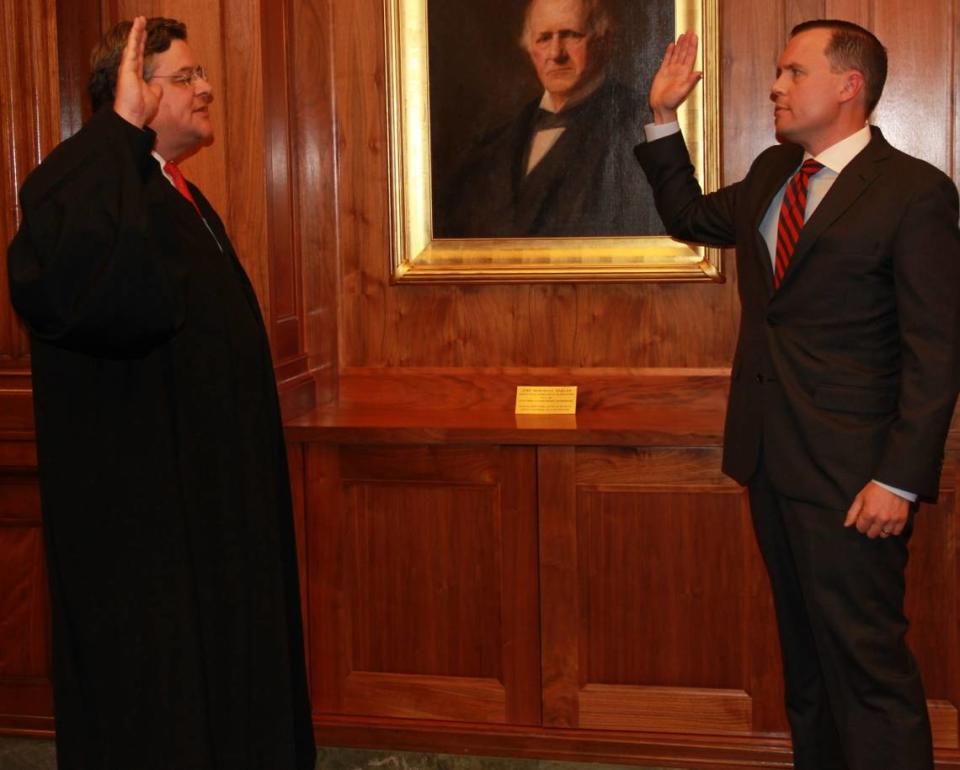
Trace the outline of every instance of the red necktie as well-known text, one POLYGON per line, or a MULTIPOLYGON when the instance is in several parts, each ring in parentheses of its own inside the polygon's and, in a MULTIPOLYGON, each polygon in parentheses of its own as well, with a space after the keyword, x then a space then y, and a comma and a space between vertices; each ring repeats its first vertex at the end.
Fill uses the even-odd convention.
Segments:
POLYGON ((164 166, 164 170, 171 178, 177 190, 191 203, 198 214, 202 217, 200 210, 190 191, 183 174, 175 163, 171 161, 167 161, 164 166))
POLYGON ((786 188, 780 211, 778 226, 774 275, 774 288, 778 288, 793 256, 800 232, 804 224, 804 217, 807 199, 807 193, 810 177, 823 168, 823 164, 808 158, 790 180, 786 188))

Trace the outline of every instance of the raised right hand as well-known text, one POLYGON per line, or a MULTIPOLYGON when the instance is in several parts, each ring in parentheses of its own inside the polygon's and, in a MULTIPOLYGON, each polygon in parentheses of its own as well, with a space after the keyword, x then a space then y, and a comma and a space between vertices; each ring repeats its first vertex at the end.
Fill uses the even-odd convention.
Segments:
POLYGON ((693 70, 696 59, 698 42, 696 34, 692 32, 687 32, 680 35, 676 42, 668 44, 664 57, 651 85, 649 100, 655 123, 665 123, 677 120, 677 109, 687 97, 702 77, 702 72, 693 70))
POLYGON ((157 112, 162 92, 160 85, 147 83, 143 78, 143 70, 144 48, 146 40, 146 18, 138 15, 134 20, 124 48, 118 70, 115 98, 113 108, 118 115, 137 127, 142 128, 151 121, 157 112))

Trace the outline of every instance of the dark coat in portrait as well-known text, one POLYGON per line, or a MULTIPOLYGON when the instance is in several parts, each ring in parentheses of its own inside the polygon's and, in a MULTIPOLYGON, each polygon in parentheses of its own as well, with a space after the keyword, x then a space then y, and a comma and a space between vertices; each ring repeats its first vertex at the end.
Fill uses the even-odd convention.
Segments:
POLYGON ((532 139, 538 127, 539 97, 527 105, 515 119, 488 134, 470 153, 446 186, 435 194, 434 236, 440 238, 495 237, 631 236, 664 233, 649 186, 633 157, 633 147, 643 138, 644 108, 641 98, 622 85, 608 78, 590 97, 556 115, 565 129, 541 161, 528 174, 526 170, 532 139))
POLYGON ((59 766, 63 770, 168 770, 172 768, 302 770, 315 766, 307 691, 289 481, 271 357, 257 300, 217 214, 197 188, 190 188, 208 225, 163 176, 151 152, 156 135, 130 125, 107 108, 61 146, 26 180, 21 193, 23 223, 8 252, 14 306, 30 328, 40 482, 50 582, 59 766))

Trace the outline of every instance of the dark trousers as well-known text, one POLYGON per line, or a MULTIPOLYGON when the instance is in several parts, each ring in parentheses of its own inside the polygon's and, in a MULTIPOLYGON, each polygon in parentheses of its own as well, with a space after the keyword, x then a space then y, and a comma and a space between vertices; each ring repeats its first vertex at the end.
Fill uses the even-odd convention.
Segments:
POLYGON ((901 536, 870 540, 855 529, 842 527, 846 512, 788 499, 776 493, 762 467, 748 485, 755 533, 770 576, 778 622, 785 681, 787 714, 793 738, 795 766, 798 770, 933 770, 932 740, 924 693, 916 663, 904 640, 908 624, 903 611, 908 542, 913 517, 901 536))

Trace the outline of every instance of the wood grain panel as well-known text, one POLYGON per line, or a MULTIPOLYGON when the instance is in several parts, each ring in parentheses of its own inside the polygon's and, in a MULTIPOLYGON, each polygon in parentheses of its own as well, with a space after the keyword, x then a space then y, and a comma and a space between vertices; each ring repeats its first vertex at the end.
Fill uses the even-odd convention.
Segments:
POLYGON ((741 488, 719 474, 718 449, 586 448, 539 448, 542 613, 544 658, 544 724, 567 727, 703 733, 713 731, 784 733, 783 698, 773 612, 766 575, 754 541, 748 506, 741 488))
POLYGON ((958 91, 958 85, 953 79, 950 52, 955 41, 955 30, 947 22, 953 16, 952 0, 925 0, 920 11, 916 5, 906 0, 875 0, 872 17, 873 31, 888 49, 890 71, 884 93, 872 120, 883 130, 886 138, 899 149, 922 158, 949 173, 953 151, 950 127, 953 121, 952 102, 958 91))
POLYGON ((365 324, 372 323, 374 336, 386 321, 381 308, 385 282, 384 270, 387 262, 389 222, 386 208, 387 170, 383 49, 384 37, 382 0, 356 0, 350 3, 332 2, 334 37, 334 71, 338 156, 338 214, 341 262, 341 299, 343 310, 340 320, 341 362, 353 356, 362 362, 367 358, 365 324), (383 262, 382 269, 369 275, 362 267, 364 257, 383 262), (363 306, 345 299, 359 295, 365 299, 363 306))
POLYGON ((308 356, 308 368, 313 371, 317 384, 317 400, 323 404, 336 396, 339 270, 339 245, 337 168, 339 159, 334 94, 334 30, 332 0, 303 0, 289 5, 292 16, 292 71, 290 75, 296 97, 292 105, 292 136, 296 147, 294 175, 299 194, 297 214, 304 320, 304 349, 308 356))
POLYGON ((544 726, 572 728, 579 725, 579 694, 581 683, 579 674, 580 644, 579 578, 575 471, 576 457, 573 447, 541 447, 538 452, 539 528, 543 696, 543 722, 544 726))
POLYGON ((323 713, 339 713, 343 706, 343 686, 352 668, 349 645, 348 603, 350 599, 345 591, 346 523, 340 509, 340 484, 338 449, 331 445, 313 444, 305 449, 306 548, 311 557, 308 563, 308 591, 312 601, 308 606, 308 652, 311 662, 309 672, 312 707, 315 715, 323 713))
POLYGON ((65 138, 74 134, 91 115, 92 111, 87 91, 90 52, 102 34, 101 3, 97 0, 56 0, 56 16, 58 32, 60 117, 61 127, 60 137, 65 138))
POLYGON ((960 716, 956 707, 951 703, 938 700, 928 701, 928 705, 934 749, 957 749, 960 745, 958 741, 958 728, 960 728, 960 716))
POLYGON ((319 557, 311 568, 312 628, 323 628, 335 643, 311 639, 314 662, 325 652, 335 659, 320 663, 321 673, 313 678, 319 710, 386 716, 409 715, 532 724, 539 722, 539 637, 537 627, 535 494, 533 484, 533 449, 438 447, 353 447, 337 450, 308 450, 307 458, 308 502, 325 492, 323 509, 308 506, 308 548, 319 557), (468 699, 450 702, 465 692, 468 699))
POLYGON ((951 44, 951 59, 953 63, 952 80, 952 96, 951 100, 952 112, 952 122, 951 145, 953 149, 951 175, 955 183, 960 184, 960 0, 954 0, 952 7, 949 26, 954 32, 951 44))
POLYGON ((584 728, 632 730, 638 729, 676 733, 746 733, 752 729, 752 700, 746 692, 738 690, 706 689, 675 687, 630 687, 615 685, 589 684, 580 691, 581 716, 580 723, 584 728))
POLYGON ((23 526, 31 524, 39 528, 41 520, 40 496, 36 476, 22 476, 0 476, 0 526, 7 525, 23 526))
MULTIPOLYGON (((219 183, 212 189, 215 194, 223 194, 221 213, 239 258, 255 289, 265 318, 274 318, 278 312, 274 308, 271 258, 274 252, 274 238, 278 236, 265 201, 269 168, 265 123, 269 115, 268 90, 264 88, 265 70, 262 59, 261 0, 231 0, 221 4, 219 11, 204 19, 203 37, 194 38, 191 28, 191 44, 204 47, 197 52, 201 59, 218 55, 222 63, 222 80, 216 81, 217 95, 222 105, 222 122, 214 124, 218 132, 214 146, 204 150, 198 158, 216 148, 223 152, 206 158, 212 165, 205 173, 223 176, 223 188, 219 183), (218 48, 209 48, 211 36, 215 36, 218 48)), ((291 226, 289 220, 279 223, 288 230, 291 226)), ((276 7, 276 3, 266 3, 265 7, 276 7)), ((275 360, 284 360, 275 351, 275 360)))
MULTIPOLYGON (((5 247, 13 237, 19 224, 18 191, 27 175, 53 147, 59 139, 60 123, 58 94, 57 21, 55 0, 0 0, 0 19, 4 28, 5 43, 0 53, 0 193, 0 243, 5 247)), ((5 369, 22 370, 27 368, 28 345, 26 336, 9 303, 0 302, 0 365, 5 369)), ((6 268, 0 271, 0 296, 7 298, 9 290, 6 268)))
POLYGON ((302 620, 304 635, 307 670, 310 671, 310 625, 309 608, 311 604, 307 571, 307 566, 310 555, 307 550, 306 527, 306 470, 303 444, 286 444, 291 489, 291 497, 296 545, 302 620))
MULTIPOLYGON (((704 688, 720 690, 745 689, 747 661, 743 657, 747 628, 744 532, 751 525, 741 514, 738 495, 682 492, 611 491, 579 487, 577 500, 579 581, 581 624, 580 681, 596 684, 704 688)), ((634 729, 652 729, 640 722, 634 729)), ((581 713, 588 708, 581 699, 581 713)))
POLYGON ((824 17, 849 20, 872 30, 872 11, 875 0, 824 0, 824 17))
POLYGON ((960 744, 958 729, 958 712, 960 708, 960 594, 960 573, 960 528, 953 474, 945 478, 940 498, 936 506, 923 505, 915 518, 915 527, 910 546, 910 559, 907 570, 907 590, 906 613, 911 623, 908 635, 908 643, 918 660, 930 706, 936 746, 956 749, 960 744))
POLYGON ((0 553, 4 554, 0 562, 0 690, 5 689, 8 679, 30 678, 39 680, 49 676, 48 656, 49 638, 48 604, 45 578, 42 534, 38 527, 0 525, 0 553))
POLYGON ((386 408, 400 410, 429 410, 458 412, 466 410, 514 410, 516 390, 519 385, 577 385, 577 413, 600 412, 637 413, 663 406, 664 393, 669 392, 671 405, 677 413, 717 413, 725 408, 729 378, 729 369, 702 369, 519 367, 502 368, 458 367, 386 367, 382 368, 346 368, 341 371, 339 404, 344 407, 386 408))
POLYGON ((443 719, 468 722, 507 722, 506 695, 504 687, 499 679, 371 673, 354 671, 346 680, 344 707, 346 713, 366 714, 374 703, 379 715, 410 719, 443 719))
POLYGON ((500 676, 499 639, 485 631, 499 627, 500 595, 488 589, 500 582, 499 523, 493 513, 496 491, 493 487, 417 485, 414 481, 401 484, 349 484, 344 490, 348 541, 352 546, 346 588, 352 596, 364 598, 352 606, 352 658, 355 671, 407 673, 495 679, 500 676))

